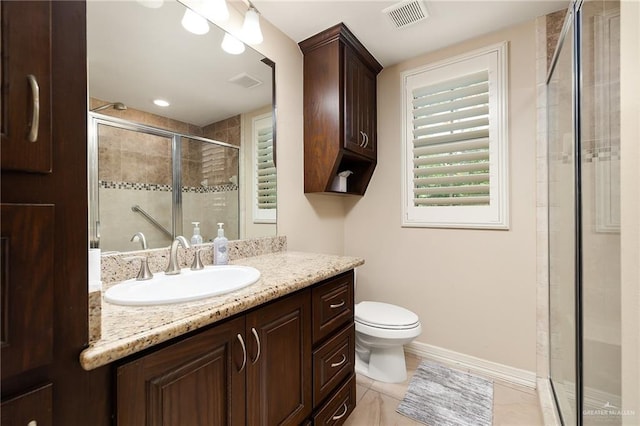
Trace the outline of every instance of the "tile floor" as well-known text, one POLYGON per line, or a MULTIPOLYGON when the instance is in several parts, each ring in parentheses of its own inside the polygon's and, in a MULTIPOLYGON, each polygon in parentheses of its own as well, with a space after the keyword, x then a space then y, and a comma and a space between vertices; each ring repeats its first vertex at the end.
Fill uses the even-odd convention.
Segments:
MULTIPOLYGON (((357 375, 357 406, 345 423, 346 426, 409 426, 421 424, 399 414, 395 411, 406 391, 409 382, 421 360, 417 357, 407 354, 406 358, 407 362, 408 378, 406 382, 397 384, 391 384, 378 382, 363 376, 357 375)), ((538 397, 535 390, 528 389, 494 380, 493 426, 540 426, 544 425, 538 402, 538 397)))

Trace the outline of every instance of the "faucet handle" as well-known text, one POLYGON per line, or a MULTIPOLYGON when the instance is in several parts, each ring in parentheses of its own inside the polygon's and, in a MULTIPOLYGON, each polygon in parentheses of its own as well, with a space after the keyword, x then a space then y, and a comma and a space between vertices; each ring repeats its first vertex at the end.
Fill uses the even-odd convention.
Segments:
POLYGON ((196 249, 195 251, 194 258, 193 262, 191 266, 191 270, 200 270, 204 268, 204 266, 201 260, 201 256, 200 254, 202 250, 203 249, 196 249))
POLYGON ((129 261, 140 260, 141 262, 140 269, 136 278, 136 280, 141 281, 153 279, 153 275, 150 270, 148 264, 147 258, 143 256, 132 256, 124 259, 124 260, 129 261))

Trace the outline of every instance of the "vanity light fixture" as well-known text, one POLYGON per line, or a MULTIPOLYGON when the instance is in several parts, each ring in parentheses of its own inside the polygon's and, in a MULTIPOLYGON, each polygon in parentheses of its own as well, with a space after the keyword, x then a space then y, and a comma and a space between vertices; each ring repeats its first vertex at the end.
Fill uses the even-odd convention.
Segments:
POLYGON ((186 9, 183 17, 181 22, 183 27, 188 31, 194 34, 201 35, 208 33, 209 27, 207 20, 203 17, 190 9, 186 9))
POLYGON ((258 44, 262 43, 263 37, 260 26, 259 18, 259 14, 257 10, 249 0, 249 7, 245 15, 242 30, 243 40, 250 44, 258 44))
POLYGON ((167 101, 162 99, 156 99, 152 101, 156 106, 163 107, 167 107, 171 104, 167 101))
POLYGON ((221 44, 222 49, 229 54, 238 55, 244 52, 245 48, 244 43, 228 33, 225 33, 223 40, 221 44))
POLYGON ((226 0, 210 0, 205 2, 204 11, 206 16, 212 20, 218 22, 226 22, 229 18, 229 13, 227 5, 226 0))

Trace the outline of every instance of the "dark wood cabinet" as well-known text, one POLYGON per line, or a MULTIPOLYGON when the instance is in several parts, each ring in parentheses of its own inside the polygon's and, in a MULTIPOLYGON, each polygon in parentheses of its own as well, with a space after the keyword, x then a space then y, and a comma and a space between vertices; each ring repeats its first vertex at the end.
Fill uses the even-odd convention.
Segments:
POLYGON ((4 1, 0 2, 0 26, 2 64, 0 165, 1 221, 0 333, 2 338, 1 361, 2 426, 24 426, 33 420, 39 425, 86 425, 104 426, 111 423, 110 389, 111 377, 108 367, 87 372, 80 367, 78 355, 86 346, 88 338, 87 250, 88 246, 87 205, 87 164, 86 6, 84 1, 4 1))
POLYGON ((118 426, 137 425, 188 425, 192 426, 229 425, 299 425, 311 415, 311 365, 310 292, 305 290, 265 306, 121 366, 117 368, 117 422, 118 426))
POLYGON ((8 400, 2 402, 0 410, 1 418, 0 422, 2 425, 39 426, 53 426, 53 385, 49 383, 38 388, 8 400))
POLYGON ((246 335, 248 340, 247 349, 249 356, 247 371, 247 425, 300 425, 311 413, 312 390, 311 385, 311 304, 310 291, 306 290, 256 310, 247 315, 246 335))
POLYGON ((383 68, 349 30, 344 24, 339 24, 300 43, 300 47, 304 54, 304 65, 305 167, 305 192, 336 192, 331 186, 338 172, 349 170, 354 173, 347 180, 346 193, 363 195, 377 163, 376 76, 383 68))
POLYGON ((116 368, 117 395, 116 416, 118 426, 149 425, 188 425, 192 426, 227 425, 282 425, 325 424, 312 421, 318 416, 329 416, 330 424, 341 424, 355 407, 355 385, 354 376, 355 338, 353 319, 353 272, 348 272, 274 301, 155 351, 125 362, 116 368), (321 328, 324 333, 314 335, 314 330, 321 328))
POLYGON ((239 318, 223 324, 119 367, 117 371, 117 424, 121 426, 132 425, 192 425, 245 425, 245 369, 247 365, 243 350, 244 318, 239 318))
POLYGON ((2 169, 35 172, 50 172, 52 168, 51 95, 51 36, 52 4, 47 1, 3 1, 1 6, 2 22, 2 94, 1 159, 2 169))
POLYGON ((0 208, 1 224, 0 251, 0 296, 3 315, 0 331, 1 341, 1 370, 2 380, 51 363, 53 359, 53 281, 54 205, 47 205, 2 204, 0 208))

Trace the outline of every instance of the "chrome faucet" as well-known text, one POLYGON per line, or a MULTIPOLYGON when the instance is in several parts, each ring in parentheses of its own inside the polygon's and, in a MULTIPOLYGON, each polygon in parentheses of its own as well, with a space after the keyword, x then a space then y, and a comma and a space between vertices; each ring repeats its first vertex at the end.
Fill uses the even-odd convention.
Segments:
POLYGON ((181 271, 178 263, 177 256, 178 247, 180 244, 183 248, 188 249, 192 247, 185 237, 181 236, 177 236, 172 243, 170 248, 169 263, 167 268, 164 273, 167 275, 172 275, 179 274, 181 271))
POLYGON ((145 236, 144 235, 142 232, 136 232, 132 237, 130 241, 132 242, 139 241, 140 241, 143 250, 146 250, 148 247, 145 236))

